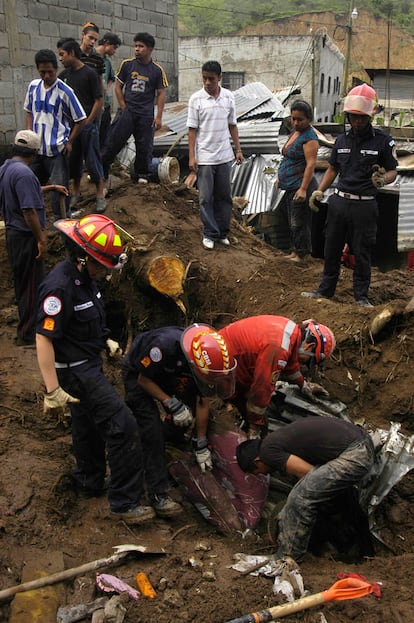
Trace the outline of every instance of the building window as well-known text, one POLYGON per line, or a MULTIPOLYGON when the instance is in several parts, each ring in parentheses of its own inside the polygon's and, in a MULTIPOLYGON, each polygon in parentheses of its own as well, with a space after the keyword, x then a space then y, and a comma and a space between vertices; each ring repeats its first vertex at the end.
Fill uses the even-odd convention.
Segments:
POLYGON ((228 89, 232 91, 236 90, 241 87, 245 85, 244 78, 244 72, 222 72, 222 78, 221 83, 223 87, 228 89))
POLYGON ((329 75, 328 79, 328 83, 327 92, 329 95, 331 91, 331 78, 329 75))
POLYGON ((325 77, 324 73, 321 73, 320 82, 320 93, 323 94, 324 90, 324 81, 325 77))

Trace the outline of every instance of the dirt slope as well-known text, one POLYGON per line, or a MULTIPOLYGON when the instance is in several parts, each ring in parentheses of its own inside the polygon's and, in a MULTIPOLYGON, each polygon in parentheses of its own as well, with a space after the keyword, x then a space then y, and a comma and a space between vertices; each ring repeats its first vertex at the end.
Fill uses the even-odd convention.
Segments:
MULTIPOLYGON (((139 330, 170 324, 186 324, 199 319, 218 327, 241 317, 265 313, 283 314, 298 321, 312 316, 334 329, 338 345, 335 355, 318 378, 333 395, 347 404, 352 417, 387 429, 391 420, 401 422, 404 433, 413 434, 413 391, 410 371, 414 354, 413 316, 402 311, 414 293, 414 271, 373 272, 372 295, 374 310, 358 309, 353 303, 350 271, 344 268, 335 300, 322 302, 302 298, 299 292, 316 287, 322 267, 320 260, 311 260, 305 265, 295 265, 234 221, 231 229, 231 249, 204 250, 201 245, 201 231, 195 190, 176 195, 172 189, 154 184, 143 187, 125 183, 110 195, 107 214, 135 236, 136 242, 125 271, 112 279, 105 293, 111 322, 118 326, 119 337, 126 343, 139 330), (174 302, 156 294, 142 282, 142 267, 148 258, 160 255, 178 256, 188 268, 184 300, 188 312, 185 317, 174 302), (368 331, 372 318, 387 306, 397 311, 392 321, 373 339, 368 331)), ((132 585, 137 571, 145 570, 158 591, 157 599, 128 604, 127 623, 169 623, 173 621, 219 623, 278 603, 272 593, 272 580, 240 575, 228 567, 235 552, 272 553, 264 526, 259 526, 257 535, 244 539, 237 533, 231 538, 218 534, 184 499, 185 513, 171 522, 156 519, 152 525, 134 529, 110 519, 106 499, 83 500, 76 497, 64 475, 72 469, 70 423, 42 416, 42 388, 34 350, 14 347, 16 312, 4 244, 4 232, 0 232, 0 259, 3 283, 0 299, 0 510, 0 589, 20 582, 24 561, 35 556, 40 562, 47 551, 62 551, 68 568, 111 554, 113 546, 123 543, 163 543, 168 551, 167 556, 150 556, 118 567, 111 571, 132 585), (203 578, 203 572, 214 571, 214 582, 203 578)), ((376 517, 386 546, 376 543, 376 556, 360 565, 345 564, 330 557, 316 558, 309 555, 301 566, 305 584, 312 593, 327 589, 337 578, 337 572, 357 572, 384 584, 381 600, 371 596, 355 601, 333 602, 323 607, 327 623, 397 623, 414 621, 414 607, 412 603, 414 526, 413 515, 414 479, 408 474, 381 506, 376 517)), ((66 584, 68 603, 92 600, 91 576, 66 584)), ((59 237, 50 229, 50 267, 62 257, 63 250, 59 237)), ((320 608, 287 618, 292 622, 320 623, 320 608)), ((107 364, 108 374, 121 391, 119 367, 107 364)), ((10 620, 10 604, 0 604, 0 621, 10 620)), ((85 213, 93 208, 91 190, 85 185, 85 213)), ((175 487, 171 495, 180 500, 180 491, 175 487)))

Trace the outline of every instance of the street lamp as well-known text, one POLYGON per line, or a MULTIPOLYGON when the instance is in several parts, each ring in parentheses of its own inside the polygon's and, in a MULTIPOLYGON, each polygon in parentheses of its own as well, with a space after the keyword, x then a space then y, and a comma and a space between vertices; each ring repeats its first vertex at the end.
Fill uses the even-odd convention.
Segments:
POLYGON ((352 8, 353 6, 353 0, 351 0, 350 4, 349 13, 349 21, 346 27, 348 31, 347 44, 342 84, 342 92, 341 96, 342 98, 346 96, 348 83, 349 68, 351 49, 352 30, 352 26, 353 20, 358 17, 358 12, 356 8, 352 8))

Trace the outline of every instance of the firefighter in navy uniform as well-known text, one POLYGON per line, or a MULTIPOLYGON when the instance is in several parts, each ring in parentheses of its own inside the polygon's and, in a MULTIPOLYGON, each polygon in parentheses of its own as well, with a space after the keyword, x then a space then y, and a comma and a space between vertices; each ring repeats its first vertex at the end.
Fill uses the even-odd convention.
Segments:
POLYGON ((348 131, 338 136, 329 159, 329 165, 316 191, 311 194, 310 207, 317 211, 317 202, 323 200, 323 193, 333 182, 338 174, 338 179, 334 194, 330 198, 327 212, 323 275, 319 286, 315 292, 302 292, 303 296, 313 298, 333 298, 340 271, 342 252, 345 242, 349 242, 355 258, 355 266, 353 276, 354 297, 357 304, 363 307, 372 307, 368 297, 371 275, 371 256, 376 240, 378 209, 376 198, 379 188, 394 181, 397 174, 396 168, 395 145, 393 139, 370 124, 377 105, 376 91, 365 83, 350 90, 344 101, 344 110, 351 127, 348 131))
POLYGON ((139 431, 134 416, 106 378, 102 369, 101 351, 106 347, 114 351, 114 343, 108 340, 104 306, 97 282, 104 279, 109 270, 121 268, 126 259, 124 245, 115 223, 103 215, 91 214, 79 220, 62 219, 53 224, 67 237, 69 258, 60 263, 49 273, 40 286, 36 339, 38 363, 46 388, 44 399, 44 412, 62 411, 69 406, 72 417, 73 450, 76 460, 75 481, 79 490, 90 496, 103 494, 107 455, 110 470, 109 503, 113 516, 133 525, 154 518, 156 508, 139 504, 144 491, 144 475, 143 456, 139 431))
MULTIPOLYGON (((163 327, 141 333, 134 340, 131 347, 122 364, 123 376, 127 402, 137 419, 142 435, 147 473, 147 488, 149 479, 156 479, 158 489, 164 474, 157 469, 160 453, 154 454, 153 448, 159 448, 162 426, 156 400, 161 403, 173 428, 183 433, 192 431, 192 447, 196 461, 202 471, 212 469, 212 460, 206 437, 207 433, 209 410, 209 396, 217 392, 223 396, 222 391, 213 384, 203 384, 187 352, 187 343, 195 337, 206 358, 214 367, 217 357, 222 366, 221 349, 213 337, 218 335, 213 328, 207 325, 194 324, 186 329, 174 326, 163 327), (160 434, 148 439, 148 424, 154 432, 157 426, 160 434)), ((166 430, 173 432, 170 425, 166 430)), ((209 372, 205 366, 207 377, 209 372)))

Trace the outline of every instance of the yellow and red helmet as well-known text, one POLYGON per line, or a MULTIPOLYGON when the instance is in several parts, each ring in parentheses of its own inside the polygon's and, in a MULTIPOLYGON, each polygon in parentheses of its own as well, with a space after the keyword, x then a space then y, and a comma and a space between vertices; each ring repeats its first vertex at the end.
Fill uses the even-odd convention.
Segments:
POLYGON ((370 86, 364 83, 351 89, 344 100, 344 111, 353 114, 372 116, 375 112, 378 106, 378 100, 376 91, 370 86))
POLYGON ((103 214, 90 214, 78 220, 72 219, 63 219, 55 221, 54 226, 74 242, 85 251, 87 255, 106 267, 113 269, 119 269, 125 264, 127 257, 124 251, 125 246, 123 242, 116 223, 103 214))
POLYGON ((234 394, 235 386, 235 375, 237 364, 236 360, 230 354, 226 343, 220 334, 212 327, 206 324, 195 323, 187 328, 181 336, 181 346, 200 391, 205 396, 217 395, 224 399, 230 398, 234 394))
POLYGON ((304 330, 304 336, 302 344, 305 343, 315 343, 315 349, 311 352, 307 350, 302 352, 308 355, 312 355, 309 361, 309 367, 312 368, 315 364, 319 365, 331 355, 336 345, 336 341, 333 332, 328 327, 313 320, 310 319, 303 322, 304 330))

